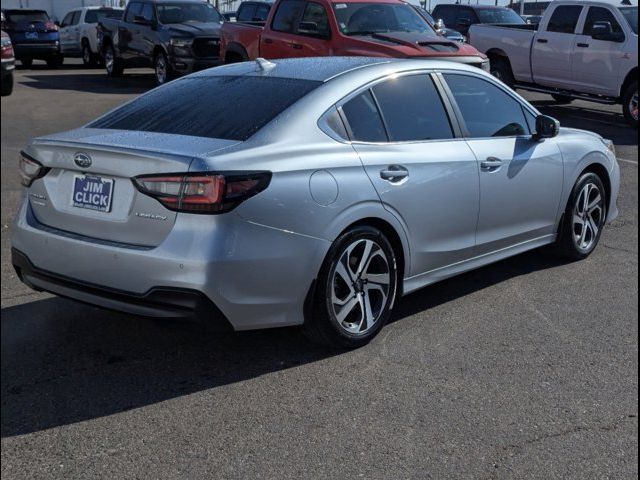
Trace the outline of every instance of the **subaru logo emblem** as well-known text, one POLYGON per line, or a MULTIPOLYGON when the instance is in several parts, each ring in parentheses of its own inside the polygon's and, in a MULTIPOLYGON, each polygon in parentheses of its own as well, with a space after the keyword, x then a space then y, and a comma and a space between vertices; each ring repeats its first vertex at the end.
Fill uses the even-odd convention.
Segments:
POLYGON ((92 159, 91 158, 88 154, 80 152, 79 152, 74 155, 74 162, 78 167, 82 168, 86 168, 90 167, 92 163, 92 159))

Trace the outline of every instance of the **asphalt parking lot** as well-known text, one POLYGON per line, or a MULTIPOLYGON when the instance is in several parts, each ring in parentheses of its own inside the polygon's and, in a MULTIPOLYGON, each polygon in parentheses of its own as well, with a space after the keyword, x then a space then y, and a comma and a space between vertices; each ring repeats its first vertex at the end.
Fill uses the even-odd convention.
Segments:
POLYGON ((30 290, 18 281, 10 265, 11 222, 21 196, 16 154, 31 137, 77 127, 153 86, 151 71, 141 71, 110 81, 100 69, 86 70, 77 64, 50 71, 36 64, 31 70, 18 70, 14 95, 1 99, 2 265, 1 370, 1 478, 224 478, 506 479, 516 478, 629 479, 638 477, 638 136, 624 121, 618 107, 577 102, 560 108, 543 95, 524 94, 544 112, 559 118, 563 125, 593 130, 615 141, 622 172, 619 218, 606 228, 598 250, 584 262, 563 263, 546 251, 534 251, 429 287, 403 299, 391 322, 370 345, 349 353, 330 351, 307 342, 296 329, 229 334, 204 334, 197 329, 108 312, 30 290))

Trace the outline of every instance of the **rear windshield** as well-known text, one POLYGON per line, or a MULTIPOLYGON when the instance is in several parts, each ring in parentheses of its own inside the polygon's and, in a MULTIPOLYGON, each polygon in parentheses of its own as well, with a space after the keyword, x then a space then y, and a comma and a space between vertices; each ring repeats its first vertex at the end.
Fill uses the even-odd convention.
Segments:
POLYGON ((202 76, 182 79, 150 92, 117 109, 87 126, 91 128, 114 129, 139 131, 185 135, 243 141, 249 138, 279 114, 323 83, 316 81, 270 77, 230 76, 220 76, 206 77, 202 76))
POLYGON ((46 22, 50 20, 46 12, 42 11, 5 11, 6 21, 10 23, 17 24, 40 22, 46 22))
POLYGON ((95 10, 87 10, 85 17, 85 23, 97 23, 105 18, 121 19, 123 15, 123 10, 113 10, 109 9, 101 10, 93 9, 95 10))

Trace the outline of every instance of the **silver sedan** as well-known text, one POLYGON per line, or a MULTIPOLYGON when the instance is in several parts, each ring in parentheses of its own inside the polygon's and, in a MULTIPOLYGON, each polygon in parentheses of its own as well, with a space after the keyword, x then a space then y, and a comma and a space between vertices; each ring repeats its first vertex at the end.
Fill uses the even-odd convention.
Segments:
POLYGON ((564 257, 585 259, 597 245, 605 223, 615 218, 620 173, 612 143, 593 133, 560 127, 555 119, 544 116, 509 88, 479 69, 451 62, 336 57, 247 62, 207 70, 162 86, 110 112, 82 128, 33 140, 19 156, 26 196, 15 221, 11 259, 22 281, 31 287, 108 308, 150 317, 194 317, 240 330, 300 324, 313 339, 339 347, 360 347, 380 331, 401 296, 446 278, 551 243, 564 257))

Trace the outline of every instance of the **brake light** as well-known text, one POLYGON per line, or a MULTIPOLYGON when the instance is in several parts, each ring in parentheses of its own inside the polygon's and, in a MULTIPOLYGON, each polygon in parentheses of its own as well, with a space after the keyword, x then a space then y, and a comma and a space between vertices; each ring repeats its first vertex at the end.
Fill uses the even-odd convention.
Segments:
POLYGON ((271 172, 253 172, 240 174, 230 173, 195 173, 141 176, 133 179, 134 184, 139 191, 156 199, 167 208, 174 211, 182 212, 208 214, 224 213, 231 210, 247 199, 265 189, 269 184, 271 177, 271 172))
POLYGON ((55 23, 51 21, 48 21, 44 23, 44 24, 46 31, 58 31, 58 27, 55 23))
POLYGON ((26 187, 30 187, 33 181, 44 176, 50 169, 44 166, 39 162, 24 152, 20 152, 19 164, 19 168, 21 179, 21 184, 26 187))

